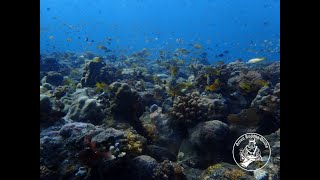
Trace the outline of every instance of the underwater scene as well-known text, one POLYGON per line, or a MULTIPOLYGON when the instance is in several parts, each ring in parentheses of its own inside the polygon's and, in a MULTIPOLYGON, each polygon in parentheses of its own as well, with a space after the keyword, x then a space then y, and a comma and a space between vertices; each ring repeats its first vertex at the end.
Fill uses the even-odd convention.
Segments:
POLYGON ((242 179, 273 180, 280 179, 280 0, 104 0, 40 0, 40 179, 45 180, 205 180, 223 179, 232 180, 242 179))

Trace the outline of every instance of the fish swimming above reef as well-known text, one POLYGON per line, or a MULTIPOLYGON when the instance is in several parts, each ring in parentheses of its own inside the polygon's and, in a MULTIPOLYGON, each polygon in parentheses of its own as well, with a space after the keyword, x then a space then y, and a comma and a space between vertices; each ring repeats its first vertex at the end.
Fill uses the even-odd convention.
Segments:
POLYGON ((255 58, 251 59, 247 62, 248 64, 252 64, 260 62, 266 59, 267 58, 262 57, 264 58, 255 58))
POLYGON ((193 47, 197 49, 201 49, 203 47, 199 44, 194 44, 193 47))
POLYGON ((111 52, 111 50, 106 47, 102 45, 98 45, 100 46, 97 46, 97 48, 106 52, 111 52))

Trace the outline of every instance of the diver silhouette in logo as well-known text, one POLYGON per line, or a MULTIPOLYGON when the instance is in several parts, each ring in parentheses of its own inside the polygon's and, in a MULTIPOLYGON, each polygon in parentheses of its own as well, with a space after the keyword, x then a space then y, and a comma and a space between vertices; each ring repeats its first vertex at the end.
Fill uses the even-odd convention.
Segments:
POLYGON ((261 153, 258 147, 259 146, 256 146, 255 138, 251 139, 249 139, 249 143, 244 147, 246 148, 240 149, 240 158, 241 162, 240 165, 244 167, 246 167, 250 164, 255 161, 260 161, 262 160, 261 153))

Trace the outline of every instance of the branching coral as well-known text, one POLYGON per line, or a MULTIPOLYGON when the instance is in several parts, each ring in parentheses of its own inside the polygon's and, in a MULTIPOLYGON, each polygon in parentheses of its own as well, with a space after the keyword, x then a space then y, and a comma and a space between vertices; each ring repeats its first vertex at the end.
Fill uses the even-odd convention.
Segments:
POLYGON ((130 132, 127 133, 128 144, 127 145, 130 152, 135 155, 138 155, 142 153, 143 147, 142 143, 135 134, 130 131, 130 132))
POLYGON ((190 127, 195 124, 203 120, 207 119, 206 114, 207 116, 207 112, 201 110, 200 105, 201 100, 199 99, 199 95, 193 94, 188 94, 185 96, 179 96, 174 100, 173 107, 171 113, 171 114, 173 118, 173 126, 183 128, 190 127))
POLYGON ((173 128, 177 128, 181 130, 185 130, 190 127, 191 127, 199 122, 204 121, 211 120, 215 118, 219 118, 223 115, 225 107, 222 101, 218 99, 211 99, 203 97, 196 93, 192 93, 185 96, 179 96, 174 100, 173 107, 171 110, 171 114, 172 118, 171 124, 173 128))
POLYGON ((201 174, 200 178, 201 180, 205 179, 206 176, 212 173, 216 170, 222 168, 222 165, 220 164, 215 164, 210 166, 201 174))

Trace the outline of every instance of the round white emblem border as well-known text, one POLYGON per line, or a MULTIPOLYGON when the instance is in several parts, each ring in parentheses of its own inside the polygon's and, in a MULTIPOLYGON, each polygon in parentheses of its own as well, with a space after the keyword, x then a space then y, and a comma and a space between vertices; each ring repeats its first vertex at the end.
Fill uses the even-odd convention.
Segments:
POLYGON ((270 159, 271 155, 271 148, 269 142, 261 135, 257 133, 246 133, 242 135, 235 141, 234 145, 233 143, 232 155, 233 153, 233 158, 235 162, 238 166, 239 167, 244 170, 247 171, 252 171, 252 172, 263 168, 263 167, 267 165, 270 159), (253 170, 249 170, 244 168, 241 166, 239 164, 236 160, 234 156, 234 148, 236 143, 239 139, 245 135, 247 134, 251 135, 251 134, 260 136, 261 137, 265 140, 269 147, 270 152, 269 155, 267 162, 261 167, 257 169, 253 170))

